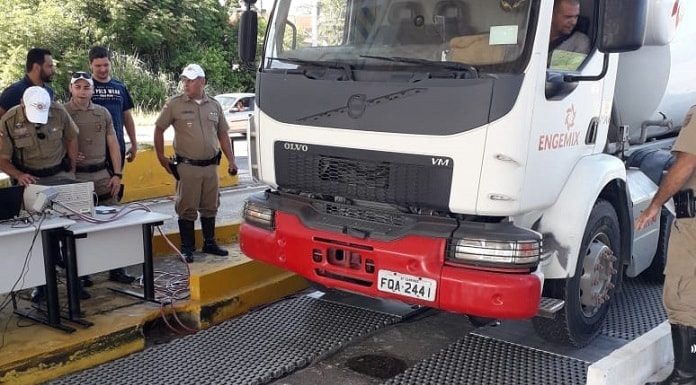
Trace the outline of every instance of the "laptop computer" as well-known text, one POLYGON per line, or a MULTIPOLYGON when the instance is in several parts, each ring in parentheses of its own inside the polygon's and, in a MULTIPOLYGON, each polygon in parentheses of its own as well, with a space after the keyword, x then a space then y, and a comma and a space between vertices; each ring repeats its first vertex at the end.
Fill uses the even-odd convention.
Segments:
POLYGON ((18 216, 20 212, 23 199, 24 186, 11 186, 13 187, 0 188, 0 221, 5 220, 12 219, 18 216))

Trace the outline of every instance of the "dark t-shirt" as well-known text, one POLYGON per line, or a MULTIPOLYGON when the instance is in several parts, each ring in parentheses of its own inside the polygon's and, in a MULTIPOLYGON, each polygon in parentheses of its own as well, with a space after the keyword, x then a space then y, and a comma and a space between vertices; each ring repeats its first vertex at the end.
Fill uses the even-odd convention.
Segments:
POLYGON ((93 79, 94 85, 94 92, 92 98, 93 103, 103 106, 110 112, 113 122, 114 128, 122 155, 125 154, 125 149, 123 112, 130 110, 134 107, 132 99, 125 85, 119 81, 112 79, 108 82, 104 83, 93 79))
MULTIPOLYGON (((27 88, 34 86, 34 85, 26 75, 24 78, 12 84, 4 90, 0 96, 0 107, 7 111, 11 108, 20 104, 23 95, 27 88)), ((44 84, 43 87, 49 94, 52 101, 54 97, 53 90, 48 85, 44 84)))

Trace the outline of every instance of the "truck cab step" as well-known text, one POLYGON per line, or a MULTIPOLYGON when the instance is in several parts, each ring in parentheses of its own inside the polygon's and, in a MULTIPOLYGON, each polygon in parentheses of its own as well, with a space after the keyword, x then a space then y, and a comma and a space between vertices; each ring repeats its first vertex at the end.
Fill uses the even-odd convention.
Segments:
POLYGON ((563 308, 566 302, 563 300, 547 297, 542 297, 540 301, 538 312, 537 311, 537 316, 547 318, 553 318, 555 314, 563 308))

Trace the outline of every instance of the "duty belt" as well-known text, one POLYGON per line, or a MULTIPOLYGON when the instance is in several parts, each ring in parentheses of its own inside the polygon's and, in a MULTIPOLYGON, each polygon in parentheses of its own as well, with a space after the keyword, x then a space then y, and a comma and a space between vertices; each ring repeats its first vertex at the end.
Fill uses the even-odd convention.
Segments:
POLYGON ((219 150, 215 157, 205 160, 196 160, 187 158, 176 154, 175 159, 176 163, 182 163, 191 165, 195 166, 204 167, 212 165, 220 165, 221 153, 219 150))
POLYGON ((39 169, 35 169, 16 164, 15 166, 18 170, 31 175, 38 177, 48 177, 53 176, 64 170, 64 167, 62 163, 58 164, 49 168, 39 169))
POLYGON ((100 171, 106 169, 107 167, 106 161, 100 163, 91 165, 80 165, 76 166, 76 172, 83 173, 92 173, 100 171))

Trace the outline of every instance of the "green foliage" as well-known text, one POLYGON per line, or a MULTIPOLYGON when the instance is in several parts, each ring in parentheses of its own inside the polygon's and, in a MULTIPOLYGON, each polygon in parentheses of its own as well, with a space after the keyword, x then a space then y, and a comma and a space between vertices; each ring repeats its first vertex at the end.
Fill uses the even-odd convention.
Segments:
MULTIPOLYGON (((84 25, 80 23, 80 19, 75 13, 74 0, 59 1, 34 1, 18 2, 11 0, 0 0, 0 6, 3 11, 3 16, 0 20, 0 86, 4 87, 20 78, 24 72, 26 53, 29 48, 36 46, 46 47, 55 52, 67 52, 75 47, 85 44, 90 35, 83 32, 84 25)), ((55 58, 59 59, 62 55, 58 54, 55 58)))
POLYGON ((171 77, 164 73, 155 74, 148 70, 145 65, 137 56, 117 54, 113 56, 112 65, 112 70, 114 77, 124 82, 127 86, 135 104, 141 109, 147 111, 159 110, 167 99, 167 97, 175 92, 176 83, 171 77))
MULTIPOLYGON (((254 90, 255 69, 240 66, 237 48, 237 26, 229 22, 231 14, 216 0, 183 1, 179 0, 35 0, 0 0, 3 16, 0 20, 0 90, 23 76, 26 53, 33 46, 51 49, 58 70, 52 85, 59 100, 66 100, 69 96, 67 87, 70 74, 76 70, 89 70, 87 52, 92 45, 105 45, 114 51, 114 75, 128 86, 136 104, 146 110, 159 109, 166 98, 176 92, 176 80, 185 65, 196 61, 206 70, 209 93, 254 90)), ((265 33, 266 21, 259 17, 259 48, 265 33)))

